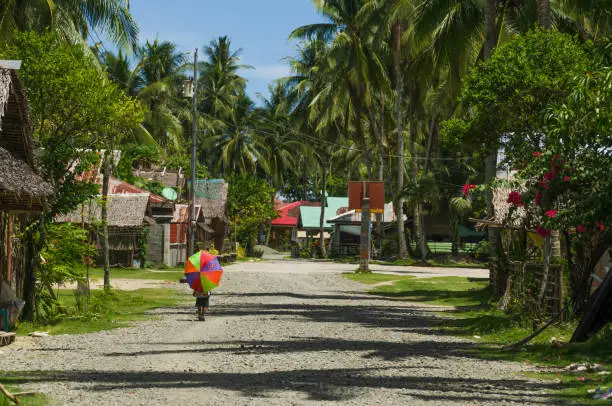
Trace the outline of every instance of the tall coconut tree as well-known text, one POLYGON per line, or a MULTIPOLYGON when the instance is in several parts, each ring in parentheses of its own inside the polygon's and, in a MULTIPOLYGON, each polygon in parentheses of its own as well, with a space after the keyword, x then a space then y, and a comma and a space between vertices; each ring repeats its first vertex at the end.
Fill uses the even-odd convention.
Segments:
MULTIPOLYGON (((324 0, 316 2, 317 8, 328 21, 327 23, 306 25, 298 28, 290 34, 291 39, 319 38, 330 43, 326 58, 328 82, 320 91, 322 96, 326 93, 328 98, 334 95, 348 95, 350 103, 356 114, 355 118, 358 122, 356 128, 361 131, 360 138, 367 138, 361 122, 362 118, 367 122, 369 131, 374 137, 378 158, 378 180, 384 180, 385 153, 384 149, 385 137, 377 120, 373 102, 380 89, 386 90, 391 87, 383 58, 378 52, 381 48, 374 45, 375 37, 372 32, 371 19, 363 18, 360 12, 364 4, 363 0, 324 0)), ((317 100, 322 99, 318 95, 317 100)))
POLYGON ((206 57, 205 61, 200 64, 200 107, 203 112, 212 118, 220 120, 227 120, 233 113, 235 103, 245 95, 246 81, 238 72, 242 69, 248 69, 252 67, 240 63, 241 49, 231 50, 231 40, 226 36, 221 36, 211 41, 203 50, 206 57))
POLYGON ((289 93, 289 89, 286 83, 282 81, 268 86, 269 95, 267 98, 260 95, 263 106, 255 110, 256 130, 263 136, 267 149, 267 159, 270 170, 270 177, 273 185, 280 189, 284 186, 286 178, 293 170, 296 158, 304 149, 304 144, 300 142, 294 129, 291 114, 292 99, 289 93))
POLYGON ((141 59, 137 69, 136 89, 138 97, 147 105, 148 111, 145 116, 144 126, 158 143, 166 147, 170 145, 178 149, 183 141, 183 124, 179 116, 190 116, 184 110, 189 109, 186 105, 179 103, 180 93, 180 86, 183 77, 182 72, 186 62, 184 54, 180 53, 174 43, 156 39, 152 42, 147 41, 140 51, 141 59))
POLYGON ((85 42, 92 33, 97 40, 97 32, 118 46, 127 49, 136 49, 138 37, 138 27, 129 10, 127 0, 86 0, 82 1, 66 0, 3 0, 0 6, 0 43, 10 42, 14 31, 36 31, 41 33, 48 29, 55 31, 64 39, 73 43, 85 42))

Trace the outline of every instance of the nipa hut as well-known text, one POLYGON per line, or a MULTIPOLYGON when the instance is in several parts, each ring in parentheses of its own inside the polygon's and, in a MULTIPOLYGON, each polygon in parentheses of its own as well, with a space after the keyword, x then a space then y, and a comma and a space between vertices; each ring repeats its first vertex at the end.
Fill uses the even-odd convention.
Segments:
MULTIPOLYGON (((133 266, 136 259, 141 260, 141 240, 143 236, 144 229, 147 224, 145 217, 149 201, 149 192, 139 194, 114 194, 107 197, 109 244, 111 266, 133 266)), ((102 208, 100 199, 91 200, 72 212, 56 218, 56 222, 67 222, 91 225, 101 222, 101 216, 102 208)), ((101 248, 101 233, 94 233, 96 247, 101 248)), ((97 262, 102 262, 100 257, 97 262)))
POLYGON ((16 70, 20 63, 13 61, 0 61, 0 280, 8 281, 10 286, 17 291, 18 296, 22 293, 26 254, 24 245, 16 237, 32 220, 33 214, 43 211, 46 199, 53 193, 53 188, 36 173, 33 155, 32 125, 30 119, 25 89, 19 79, 16 70))
POLYGON ((227 209, 227 202, 229 185, 222 179, 212 179, 210 180, 197 180, 195 190, 195 204, 201 206, 201 214, 202 220, 198 222, 198 236, 197 240, 205 245, 213 244, 215 249, 220 252, 224 252, 224 241, 228 230, 227 209))

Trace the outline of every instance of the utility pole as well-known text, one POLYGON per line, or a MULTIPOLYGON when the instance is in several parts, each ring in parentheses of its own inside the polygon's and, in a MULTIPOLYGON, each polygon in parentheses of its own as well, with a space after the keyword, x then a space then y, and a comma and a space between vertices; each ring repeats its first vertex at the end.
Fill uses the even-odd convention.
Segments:
POLYGON ((359 272, 369 273, 370 271, 369 267, 370 255, 370 231, 371 233, 370 224, 371 219, 370 216, 370 197, 367 193, 367 186, 366 182, 363 182, 362 186, 361 215, 360 248, 360 261, 359 272))
POLYGON ((198 81, 197 74, 198 54, 198 50, 196 47, 194 55, 193 78, 193 94, 192 117, 192 130, 191 139, 192 143, 191 148, 191 180, 190 197, 189 230, 188 256, 192 256, 195 251, 195 237, 196 229, 195 206, 196 169, 197 164, 196 157, 196 144, 197 122, 197 87, 198 81))

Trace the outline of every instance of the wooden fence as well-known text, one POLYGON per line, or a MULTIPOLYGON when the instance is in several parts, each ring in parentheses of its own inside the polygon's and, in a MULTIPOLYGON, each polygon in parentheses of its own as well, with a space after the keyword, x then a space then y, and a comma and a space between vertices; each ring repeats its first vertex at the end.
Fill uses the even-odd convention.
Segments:
POLYGON ((544 274, 544 267, 542 263, 520 262, 512 262, 511 269, 507 282, 506 289, 501 305, 502 309, 516 308, 534 314, 541 314, 556 319, 562 318, 563 294, 564 290, 563 285, 563 271, 561 265, 553 264, 549 266, 548 280, 543 305, 538 302, 538 298, 544 274))

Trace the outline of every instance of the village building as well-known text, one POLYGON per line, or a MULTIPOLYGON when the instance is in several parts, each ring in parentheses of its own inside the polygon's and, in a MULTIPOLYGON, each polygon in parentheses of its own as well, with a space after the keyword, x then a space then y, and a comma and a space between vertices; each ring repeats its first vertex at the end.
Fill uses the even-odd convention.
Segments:
POLYGON ((305 206, 313 207, 320 206, 319 202, 298 201, 294 202, 282 202, 276 199, 275 204, 275 208, 280 216, 270 221, 270 226, 268 246, 276 250, 285 251, 289 249, 292 241, 293 236, 297 236, 297 230, 300 214, 300 207, 305 206))
POLYGON ((220 254, 232 248, 226 239, 229 232, 229 222, 227 216, 227 209, 229 184, 222 179, 208 179, 204 180, 197 180, 195 190, 195 204, 201 207, 201 219, 197 219, 198 234, 197 241, 202 249, 215 248, 220 254))
MULTIPOLYGON (((300 211, 298 225, 292 236, 292 240, 301 245, 307 244, 311 241, 317 241, 320 245, 320 219, 322 210, 321 206, 305 206, 303 205, 299 207, 300 211)), ((326 245, 328 243, 334 226, 327 220, 342 213, 348 209, 348 197, 326 197, 326 205, 324 213, 324 233, 323 240, 326 245)))
POLYGON ((43 210, 47 199, 53 192, 53 187, 37 174, 33 154, 32 126, 30 119, 25 89, 20 81, 15 69, 4 68, 10 66, 16 68, 20 65, 12 60, 10 65, 3 60, 0 64, 0 282, 4 281, 21 297, 23 286, 27 255, 24 242, 17 237, 43 210))
MULTIPOLYGON (((141 265, 144 253, 142 247, 145 228, 151 224, 153 220, 147 219, 147 212, 150 197, 149 193, 126 193, 122 194, 109 194, 107 198, 107 216, 110 265, 114 267, 118 266, 129 267, 141 265)), ((80 207, 65 215, 58 216, 55 221, 59 223, 71 223, 87 225, 92 231, 93 240, 98 250, 97 264, 103 264, 103 259, 101 253, 102 235, 99 229, 102 218, 102 205, 101 196, 83 203, 80 207)))
MULTIPOLYGON (((327 219, 328 223, 333 225, 333 234, 330 246, 330 255, 341 256, 354 256, 359 254, 362 215, 362 213, 355 210, 351 210, 340 213, 336 216, 327 219)), ((396 217, 392 203, 385 204, 380 224, 386 227, 391 225, 396 221, 396 217)), ((371 213, 371 220, 373 232, 378 229, 379 222, 376 214, 371 213)))

